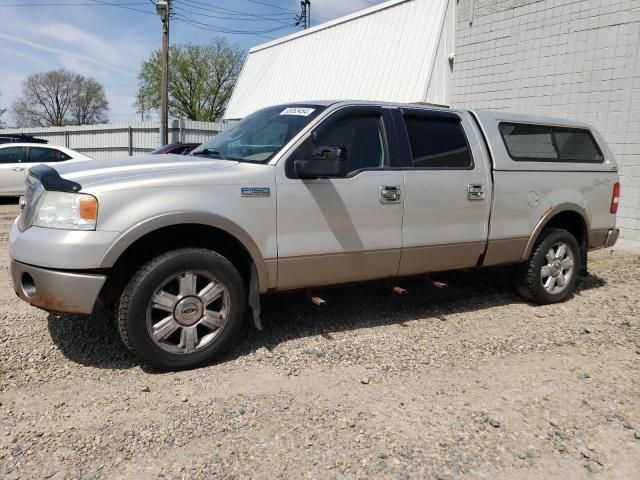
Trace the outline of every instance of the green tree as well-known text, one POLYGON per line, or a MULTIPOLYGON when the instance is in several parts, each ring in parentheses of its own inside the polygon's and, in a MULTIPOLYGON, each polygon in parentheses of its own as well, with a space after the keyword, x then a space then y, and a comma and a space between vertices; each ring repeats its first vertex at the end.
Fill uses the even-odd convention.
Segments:
MULTIPOLYGON (((217 121, 223 114, 241 69, 245 52, 230 44, 223 38, 216 38, 208 45, 178 44, 170 45, 169 56, 169 112, 171 116, 200 121, 217 121)), ((161 64, 161 50, 153 52, 148 60, 144 62, 138 75, 139 84, 135 105, 137 112, 143 116, 147 111, 160 109, 161 64)))
POLYGON ((22 96, 12 105, 18 127, 49 126, 62 126, 70 124, 82 125, 86 124, 105 123, 107 119, 108 104, 102 85, 92 78, 88 78, 64 69, 33 74, 26 78, 22 86, 22 96))

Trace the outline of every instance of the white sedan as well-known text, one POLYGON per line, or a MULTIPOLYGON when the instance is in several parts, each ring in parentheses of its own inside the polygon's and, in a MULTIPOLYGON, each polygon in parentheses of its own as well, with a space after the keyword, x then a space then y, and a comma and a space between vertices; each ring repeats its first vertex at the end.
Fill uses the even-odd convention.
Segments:
POLYGON ((0 196, 18 196, 23 194, 25 187, 24 183, 27 172, 33 166, 41 164, 54 165, 61 162, 73 162, 89 160, 93 160, 92 158, 81 154, 75 151, 61 146, 36 143, 7 143, 0 145, 0 196))

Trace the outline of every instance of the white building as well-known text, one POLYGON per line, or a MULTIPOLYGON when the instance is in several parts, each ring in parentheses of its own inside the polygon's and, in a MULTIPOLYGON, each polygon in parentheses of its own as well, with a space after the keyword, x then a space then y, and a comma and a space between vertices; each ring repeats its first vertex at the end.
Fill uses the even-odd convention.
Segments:
POLYGON ((589 122, 602 132, 617 158, 621 175, 622 197, 617 219, 624 237, 640 240, 640 0, 393 0, 257 47, 250 51, 225 115, 225 119, 239 119, 259 108, 288 101, 322 99, 364 99, 451 104, 474 108, 501 109, 572 118, 589 122))
POLYGON ((393 0, 250 49, 250 51, 225 113, 225 119, 238 119, 262 107, 290 101, 345 98, 352 99, 393 99, 394 101, 448 103, 451 80, 451 70, 448 57, 453 48, 455 0, 393 0))

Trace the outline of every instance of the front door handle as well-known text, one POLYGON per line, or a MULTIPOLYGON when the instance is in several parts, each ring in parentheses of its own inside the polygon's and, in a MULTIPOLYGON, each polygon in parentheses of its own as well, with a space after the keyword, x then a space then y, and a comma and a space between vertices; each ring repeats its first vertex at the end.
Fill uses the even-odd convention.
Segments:
POLYGON ((22 167, 14 167, 16 168, 12 168, 12 170, 18 172, 26 170, 22 167))
POLYGON ((389 203, 398 203, 401 199, 401 186, 380 186, 380 203, 386 204, 389 203))
POLYGON ((485 199, 486 193, 486 189, 484 185, 480 184, 469 184, 468 189, 467 196, 468 200, 481 200, 485 199))

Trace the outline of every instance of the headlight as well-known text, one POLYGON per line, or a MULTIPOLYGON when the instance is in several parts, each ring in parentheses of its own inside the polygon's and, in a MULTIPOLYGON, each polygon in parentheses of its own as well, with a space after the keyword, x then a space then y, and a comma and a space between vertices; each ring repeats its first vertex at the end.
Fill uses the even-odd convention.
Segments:
POLYGON ((33 218, 32 225, 47 228, 78 230, 95 230, 98 211, 98 203, 96 198, 90 195, 50 191, 46 191, 38 202, 37 209, 33 218))

